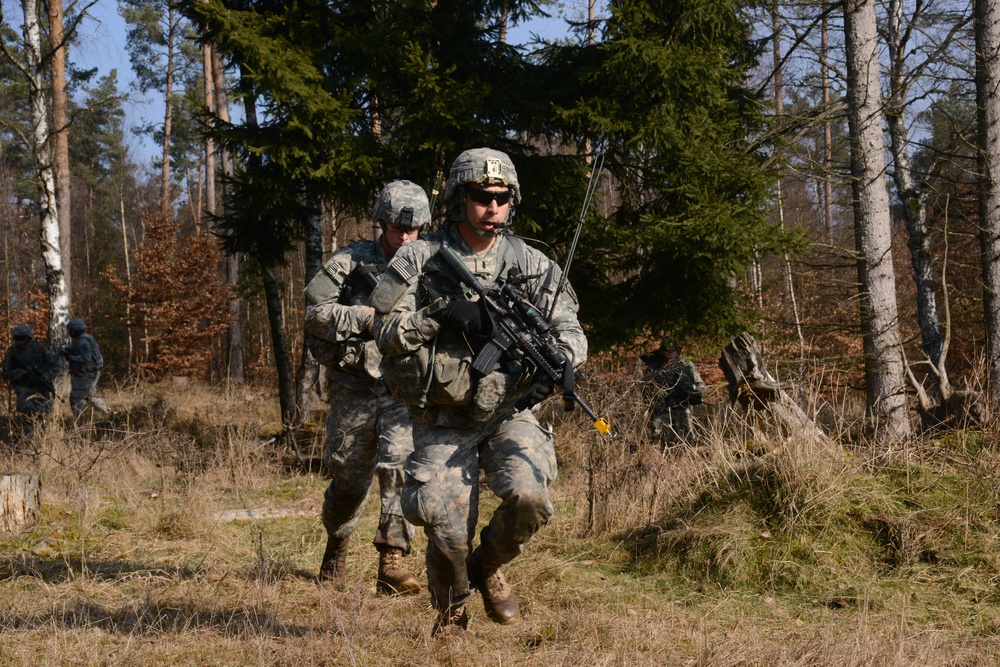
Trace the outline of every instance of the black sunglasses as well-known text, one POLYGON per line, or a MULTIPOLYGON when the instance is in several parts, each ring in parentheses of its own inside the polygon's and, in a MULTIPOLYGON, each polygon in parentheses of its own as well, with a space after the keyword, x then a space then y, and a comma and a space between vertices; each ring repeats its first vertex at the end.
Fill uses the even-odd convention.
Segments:
POLYGON ((469 188, 466 193, 468 198, 481 205, 488 206, 494 199, 499 207, 509 204, 513 196, 511 190, 492 191, 481 189, 475 189, 469 188))
POLYGON ((17 336, 13 336, 13 340, 17 341, 21 341, 30 340, 30 336, 24 336, 21 335, 17 336))

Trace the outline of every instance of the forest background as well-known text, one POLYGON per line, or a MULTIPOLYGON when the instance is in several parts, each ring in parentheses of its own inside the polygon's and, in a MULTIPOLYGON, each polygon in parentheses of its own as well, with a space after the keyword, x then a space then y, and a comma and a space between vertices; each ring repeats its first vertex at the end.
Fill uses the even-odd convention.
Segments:
POLYGON ((972 4, 959 2, 758 3, 732 0, 638 1, 612 4, 569 22, 566 35, 510 45, 507 30, 559 7, 504 1, 384 2, 119 2, 135 84, 162 112, 138 131, 160 147, 150 163, 140 160, 124 124, 130 97, 115 72, 102 76, 74 64, 74 44, 84 39, 92 4, 4 5, 0 70, 0 224, 4 225, 2 326, 26 322, 58 344, 67 314, 84 317, 104 347, 110 377, 190 376, 210 382, 236 380, 276 387, 286 424, 304 419, 317 371, 302 343, 302 289, 334 247, 374 234, 367 217, 382 183, 405 177, 434 192, 458 151, 482 144, 506 150, 517 165, 524 193, 515 228, 560 261, 566 260, 594 155, 605 155, 596 201, 588 213, 571 275, 594 350, 629 358, 669 334, 709 366, 730 335, 750 329, 791 376, 820 372, 830 392, 866 388, 869 412, 893 437, 908 431, 896 416, 900 396, 916 394, 924 411, 948 402, 957 384, 986 388, 990 379, 991 239, 982 211, 992 187, 975 73, 996 53, 978 47, 972 4), (877 146, 863 138, 875 122, 877 146))
MULTIPOLYGON (((58 347, 69 315, 86 317, 109 362, 101 389, 117 413, 112 419, 74 420, 63 400, 31 437, 0 450, 6 466, 40 475, 45 498, 38 523, 0 540, 0 662, 7 664, 483 664, 496 664, 887 665, 996 665, 1000 657, 999 449, 992 407, 1000 366, 995 341, 1000 322, 1000 199, 993 177, 1000 172, 1000 18, 991 2, 739 2, 731 0, 620 0, 569 26, 563 36, 514 46, 509 30, 554 7, 502 0, 121 3, 133 75, 98 77, 74 60, 87 37, 86 4, 0 4, 0 223, 4 249, 0 328, 26 321, 58 347), (524 187, 516 230, 565 263, 592 168, 605 157, 571 274, 592 348, 578 388, 613 424, 613 438, 598 437, 580 414, 552 415, 560 473, 551 491, 557 512, 506 573, 522 597, 523 623, 495 627, 473 603, 473 648, 431 640, 428 598, 377 598, 370 536, 379 515, 373 499, 349 554, 350 590, 337 593, 314 584, 326 537, 318 516, 325 479, 281 445, 323 442, 317 371, 302 343, 303 287, 335 246, 372 235, 369 209, 385 180, 408 177, 433 192, 460 150, 486 144, 511 154, 524 187), (681 342, 709 382, 705 404, 696 410, 697 444, 663 449, 650 435, 636 356, 668 335, 681 342), (720 348, 741 330, 752 331, 784 392, 768 392, 824 429, 789 428, 770 411, 733 407, 716 364, 720 348), (126 77, 160 110, 141 132, 157 157, 135 150, 126 77)), ((419 573, 422 535, 408 563, 419 573)))

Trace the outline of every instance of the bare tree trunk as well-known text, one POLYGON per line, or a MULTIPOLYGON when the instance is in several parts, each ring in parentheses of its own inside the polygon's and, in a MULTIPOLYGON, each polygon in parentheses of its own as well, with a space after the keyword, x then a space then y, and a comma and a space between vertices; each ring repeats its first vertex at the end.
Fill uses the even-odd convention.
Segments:
MULTIPOLYGON (((311 421, 311 395, 315 388, 319 377, 319 364, 313 354, 309 345, 303 340, 303 351, 296 377, 296 396, 297 412, 303 422, 311 421)), ((318 213, 309 222, 304 243, 305 284, 308 285, 312 278, 319 273, 323 265, 322 224, 322 216, 318 213)))
POLYGON ((53 50, 51 58, 52 114, 53 129, 52 134, 60 237, 61 241, 60 245, 67 295, 72 295, 71 193, 71 184, 69 160, 66 67, 66 54, 67 46, 64 33, 64 17, 62 0, 48 0, 48 10, 50 43, 53 50))
MULTIPOLYGON (((123 242, 123 252, 125 265, 127 286, 131 292, 132 287, 132 280, 128 237, 126 219, 126 214, 123 193, 120 185, 120 196, 119 200, 123 242)), ((128 363, 130 367, 134 361, 134 350, 133 323, 131 319, 131 296, 125 303, 126 309, 126 317, 128 336, 128 363)))
POLYGON ((18 533, 38 520, 41 515, 41 484, 39 475, 21 474, 3 474, 0 478, 0 533, 18 533))
MULTIPOLYGON (((833 162, 832 155, 832 124, 827 113, 824 122, 824 154, 823 187, 824 225, 828 242, 832 244, 833 240, 832 185, 833 162)), ((828 22, 826 12, 824 11, 821 28, 821 71, 823 103, 824 109, 829 109, 831 103, 828 59, 830 54, 828 45, 829 33, 828 22)))
POLYGON ((988 346, 988 401, 993 419, 1000 413, 1000 309, 1000 189, 997 182, 1000 177, 1000 86, 1000 3, 996 0, 974 0, 974 9, 976 48, 976 77, 980 181, 978 194, 981 231, 982 273, 984 288, 984 314, 988 346))
POLYGON ((851 169, 854 194, 855 232, 860 290, 859 299, 864 346, 868 411, 874 422, 876 442, 886 444, 910 436, 911 430, 905 395, 905 372, 899 332, 894 273, 891 251, 891 224, 887 192, 883 178, 885 171, 875 0, 846 0, 844 5, 848 116, 851 141, 851 169))
MULTIPOLYGON (((215 214, 216 208, 216 183, 214 138, 206 132, 205 143, 205 209, 210 216, 215 214)), ((211 130, 212 116, 215 112, 215 102, 213 88, 212 57, 212 44, 207 42, 203 47, 203 74, 205 106, 209 113, 207 121, 211 130)))
POLYGON ((23 0, 25 49, 29 76, 28 80, 32 121, 32 152, 35 163, 39 196, 41 253, 45 268, 50 310, 48 339, 51 346, 58 349, 64 346, 67 340, 65 325, 68 320, 69 302, 60 249, 60 235, 56 194, 55 173, 53 168, 49 140, 48 112, 49 108, 41 65, 42 59, 41 35, 39 25, 36 0, 23 0))
MULTIPOLYGON (((260 262, 274 361, 277 373, 280 406, 283 424, 290 429, 298 425, 300 420, 296 407, 295 383, 285 334, 281 288, 274 267, 260 262)), ((241 84, 244 88, 243 95, 246 123, 250 127, 256 127, 258 123, 256 107, 256 97, 241 69, 241 84)), ((260 159, 252 156, 251 160, 260 159)))
MULTIPOLYGON (((773 78, 776 109, 776 115, 780 124, 784 119, 783 90, 781 60, 780 17, 778 10, 778 0, 774 0, 772 6, 773 51, 774 74, 773 78)), ((784 262, 784 271, 785 293, 791 307, 793 318, 800 349, 800 358, 803 362, 805 358, 805 344, 795 291, 793 276, 789 255, 785 253, 783 258, 784 262)), ((780 176, 777 181, 777 202, 780 227, 784 228, 784 206, 782 182, 780 176)))
POLYGON ((908 90, 904 71, 906 46, 902 41, 901 31, 903 4, 900 0, 889 0, 888 47, 890 56, 889 93, 885 112, 894 164, 893 179, 901 204, 900 208, 908 233, 908 242, 917 294, 917 315, 923 351, 937 370, 932 376, 936 380, 938 400, 946 401, 950 397, 951 389, 943 357, 944 343, 936 304, 935 283, 932 275, 930 237, 926 221, 926 202, 917 185, 911 166, 905 113, 908 90))
MULTIPOLYGON (((244 345, 244 324, 246 315, 243 300, 237 296, 240 279, 240 258, 237 253, 226 257, 226 280, 233 290, 234 298, 228 303, 233 315, 232 323, 228 329, 226 339, 227 376, 230 381, 242 382, 245 378, 244 345)), ((217 50, 213 45, 211 51, 212 74, 214 85, 216 115, 222 123, 228 124, 231 120, 230 116, 227 87, 223 65, 217 50)), ((228 178, 233 177, 234 169, 232 156, 229 150, 225 148, 220 153, 223 175, 228 178)))
POLYGON ((172 125, 172 96, 174 73, 174 56, 176 36, 176 24, 174 7, 171 3, 168 7, 167 58, 167 65, 165 91, 165 108, 162 153, 161 191, 162 207, 164 212, 168 212, 171 204, 170 181, 170 148, 172 125))
POLYGON ((262 268, 262 275, 268 319, 278 383, 280 409, 283 423, 287 428, 297 426, 300 422, 299 416, 296 410, 295 391, 295 384, 289 356, 282 315, 282 302, 279 283, 272 267, 262 268))

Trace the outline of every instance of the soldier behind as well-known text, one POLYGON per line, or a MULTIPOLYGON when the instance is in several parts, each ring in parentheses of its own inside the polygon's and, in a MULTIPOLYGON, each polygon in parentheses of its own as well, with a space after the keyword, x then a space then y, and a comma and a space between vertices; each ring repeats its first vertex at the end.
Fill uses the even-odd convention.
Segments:
POLYGON ((97 340, 86 331, 86 324, 81 318, 72 318, 67 324, 67 330, 73 342, 64 349, 62 354, 68 361, 71 378, 70 405, 74 416, 79 416, 89 402, 97 409, 105 414, 110 414, 110 409, 103 399, 97 396, 97 385, 103 365, 103 359, 97 340))
POLYGON ((659 440, 662 448, 681 443, 691 443, 694 438, 691 413, 691 406, 702 404, 706 386, 694 364, 682 358, 680 345, 668 337, 662 341, 658 350, 640 357, 646 366, 643 377, 645 394, 650 401, 650 423, 654 434, 659 440))
POLYGON ((59 373, 59 357, 41 343, 33 339, 33 333, 30 327, 24 324, 13 327, 11 334, 14 343, 6 350, 0 374, 12 387, 16 395, 16 410, 26 417, 33 418, 43 416, 51 411, 54 394, 53 380, 59 373))
MULTIPOLYGON (((463 152, 452 166, 444 193, 449 221, 444 230, 408 245, 397 254, 373 295, 376 341, 385 356, 386 382, 408 403, 413 420, 414 451, 406 461, 403 509, 410 522, 423 526, 428 539, 426 566, 432 604, 437 611, 434 635, 452 627, 463 633, 468 623, 466 604, 473 587, 481 593, 488 618, 499 623, 511 623, 520 617, 517 597, 499 568, 520 554, 524 544, 554 513, 548 490, 557 473, 551 430, 543 428, 529 409, 515 409, 541 401, 552 389, 536 381, 523 365, 504 358, 489 374, 477 380, 469 375, 473 351, 492 330, 492 320, 447 271, 433 260, 441 245, 447 242, 488 290, 505 281, 509 269, 516 266, 531 279, 522 288, 542 313, 551 306, 561 274, 558 266, 519 239, 505 234, 521 196, 516 171, 507 154, 486 148, 463 152), (502 501, 471 551, 478 517, 480 467, 492 492, 502 501)), ((577 319, 571 290, 567 290, 554 309, 551 332, 561 353, 575 367, 584 362, 588 343, 577 319)))
POLYGON ((359 241, 337 250, 307 287, 306 331, 311 335, 311 345, 319 361, 329 368, 329 412, 323 458, 325 466, 332 478, 323 498, 322 521, 329 537, 320 570, 319 579, 343 588, 346 582, 345 564, 349 538, 357 527, 374 475, 378 476, 381 493, 381 514, 374 541, 380 557, 376 591, 386 594, 418 594, 420 583, 401 568, 403 558, 411 549, 412 526, 404 520, 400 504, 404 460, 412 450, 411 425, 405 404, 388 394, 380 372, 381 355, 373 341, 371 331, 374 311, 370 304, 370 294, 398 248, 416 239, 421 227, 431 222, 428 202, 424 189, 408 181, 395 181, 385 186, 376 203, 373 217, 383 230, 379 241, 359 241))

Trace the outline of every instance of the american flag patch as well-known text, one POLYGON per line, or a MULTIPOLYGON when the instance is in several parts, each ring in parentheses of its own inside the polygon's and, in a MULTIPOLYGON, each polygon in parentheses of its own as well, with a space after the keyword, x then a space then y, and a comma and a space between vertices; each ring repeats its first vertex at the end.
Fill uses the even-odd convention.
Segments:
POLYGON ((402 278, 404 282, 410 282, 417 274, 417 268, 412 265, 407 259, 400 257, 390 263, 388 268, 393 271, 402 278))

